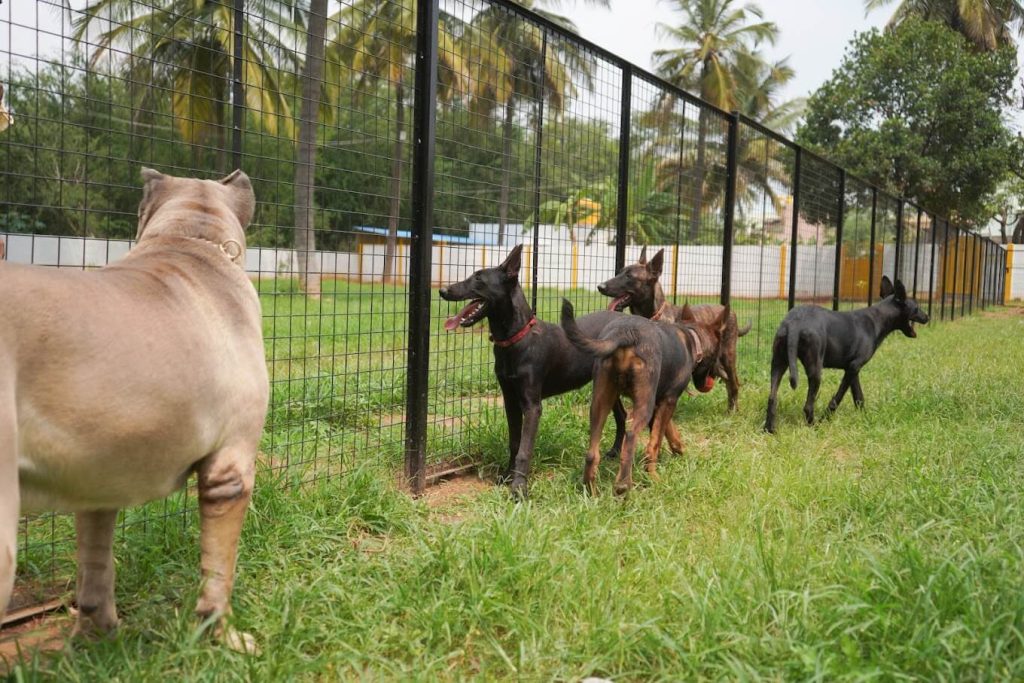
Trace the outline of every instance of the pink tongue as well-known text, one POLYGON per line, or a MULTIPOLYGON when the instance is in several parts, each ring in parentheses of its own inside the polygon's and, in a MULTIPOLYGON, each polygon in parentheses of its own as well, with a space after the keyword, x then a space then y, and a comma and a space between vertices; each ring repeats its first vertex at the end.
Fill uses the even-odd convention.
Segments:
POLYGON ((444 328, 449 331, 456 330, 459 326, 468 315, 479 307, 480 302, 474 300, 469 303, 457 314, 447 319, 444 325, 444 328))
POLYGON ((625 299, 625 296, 621 296, 612 300, 608 306, 608 310, 615 310, 622 300, 625 299))

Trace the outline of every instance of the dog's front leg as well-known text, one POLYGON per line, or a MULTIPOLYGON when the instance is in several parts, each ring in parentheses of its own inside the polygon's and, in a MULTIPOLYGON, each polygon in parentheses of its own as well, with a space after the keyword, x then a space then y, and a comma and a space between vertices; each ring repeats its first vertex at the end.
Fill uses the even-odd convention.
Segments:
POLYGON ((664 436, 668 441, 670 450, 676 455, 682 455, 684 451, 684 444, 678 431, 670 415, 664 426, 664 436))
POLYGON ((616 458, 620 455, 626 428, 627 413, 620 399, 617 398, 612 408, 613 417, 615 426, 615 432, 613 444, 611 448, 604 456, 610 458, 616 458))
POLYGON ((117 514, 116 510, 78 512, 75 517, 77 544, 77 589, 78 617, 71 637, 100 635, 112 632, 118 624, 114 596, 115 574, 113 551, 113 540, 117 514))
POLYGON ((838 408, 851 384, 852 380, 855 375, 854 371, 847 369, 844 374, 836 393, 830 401, 826 409, 826 416, 830 415, 838 408))
POLYGON ((519 450, 522 436, 523 414, 518 394, 515 388, 502 383, 503 404, 506 415, 508 430, 509 459, 507 468, 501 477, 501 482, 510 483, 513 479, 516 467, 516 460, 519 450))
POLYGON ((200 619, 213 619, 215 623, 215 636, 234 649, 245 652, 257 651, 251 636, 227 628, 223 622, 230 613, 230 600, 233 587, 238 544, 244 518, 253 490, 255 466, 255 447, 224 448, 202 459, 197 469, 199 502, 201 521, 200 540, 201 568, 203 583, 196 610, 200 619))
POLYGON ((662 438, 666 435, 669 428, 672 424, 672 418, 675 408, 675 401, 667 401, 656 408, 650 436, 645 453, 645 464, 649 477, 654 481, 658 481, 657 464, 662 438))
POLYGON ((13 434, 5 442, 5 447, 0 454, 0 621, 5 613, 13 588, 16 564, 17 534, 20 505, 19 482, 13 434))
POLYGON ((537 432, 542 411, 540 392, 536 392, 537 398, 528 395, 525 390, 520 398, 520 405, 522 409, 522 436, 515 458, 510 488, 515 497, 521 499, 525 498, 527 494, 527 481, 537 432))
POLYGON ((851 378, 850 383, 853 398, 855 406, 860 409, 864 409, 864 397, 859 378, 859 370, 856 370, 851 378))

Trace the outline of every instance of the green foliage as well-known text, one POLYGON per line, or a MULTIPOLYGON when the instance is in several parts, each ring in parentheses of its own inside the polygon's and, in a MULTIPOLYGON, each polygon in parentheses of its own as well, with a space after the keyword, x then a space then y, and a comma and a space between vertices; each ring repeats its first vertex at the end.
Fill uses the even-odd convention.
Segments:
POLYGON ((964 38, 939 23, 908 19, 886 33, 874 31, 859 35, 848 50, 842 64, 808 102, 806 120, 797 137, 803 143, 820 150, 853 173, 900 195, 910 197, 937 214, 950 214, 967 221, 978 219, 984 212, 984 202, 1009 167, 1011 159, 1011 139, 1001 117, 1015 72, 1015 56, 1008 48, 985 54, 971 49, 964 38))

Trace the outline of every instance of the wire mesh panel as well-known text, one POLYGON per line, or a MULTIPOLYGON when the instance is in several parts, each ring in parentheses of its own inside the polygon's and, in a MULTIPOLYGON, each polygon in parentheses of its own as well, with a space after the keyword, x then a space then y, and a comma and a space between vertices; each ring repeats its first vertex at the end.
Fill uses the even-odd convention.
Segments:
POLYGON ((879 267, 872 268, 872 259, 876 258, 876 263, 880 263, 881 259, 875 257, 881 250, 873 250, 871 240, 872 192, 870 187, 861 181, 847 176, 843 220, 842 243, 840 265, 840 308, 845 309, 859 308, 867 305, 870 291, 877 291, 881 276, 881 271, 879 267))
POLYGON ((838 168, 811 155, 804 155, 801 164, 799 214, 796 225, 796 256, 793 266, 796 270, 794 300, 800 303, 814 303, 829 306, 833 296, 836 261, 836 244, 840 205, 842 198, 840 190, 840 173, 838 168))
MULTIPOLYGON (((879 272, 879 283, 882 276, 886 276, 891 280, 895 280, 897 276, 897 247, 898 229, 901 213, 901 201, 884 192, 878 191, 877 196, 875 237, 876 253, 875 267, 879 272)), ((877 286, 870 294, 871 301, 877 300, 879 296, 879 290, 877 286)))
MULTIPOLYGON (((244 1, 102 3, 92 12, 81 2, 41 1, 0 3, 0 81, 15 122, 0 133, 0 235, 6 260, 77 269, 101 267, 126 255, 135 236, 142 164, 176 175, 218 178, 239 165, 251 176, 258 202, 244 260, 262 306, 272 400, 260 460, 262 470, 289 485, 342 474, 362 459, 398 466, 408 423, 423 425, 407 413, 410 378, 426 375, 427 463, 436 472, 479 459, 506 429, 487 334, 508 335, 485 321, 459 330, 466 308, 431 297, 428 330, 408 329, 428 308, 409 305, 429 287, 449 285, 501 262, 515 245, 524 245, 519 279, 525 302, 543 320, 557 322, 561 296, 572 298, 580 315, 608 306, 595 287, 614 274, 617 263, 665 249, 662 288, 673 303, 718 303, 725 282, 741 325, 753 321, 754 331, 739 342, 742 375, 761 367, 789 299, 853 308, 877 298, 881 275, 898 276, 945 315, 960 315, 995 298, 1003 286, 1002 254, 986 241, 841 173, 839 169, 759 125, 735 119, 575 37, 571 28, 502 0, 443 0, 435 33, 416 35, 416 0, 328 0, 325 16, 312 16, 307 6, 244 1), (417 108, 416 88, 418 38, 438 48, 436 109, 417 108), (432 222, 414 221, 413 159, 436 176, 432 222), (436 121, 434 154, 424 166, 422 140, 413 140, 413 123, 432 118, 436 121), (430 353, 409 369, 410 339, 429 341, 430 353), (427 260, 432 263, 427 285, 410 277, 427 260), (735 182, 735 203, 727 206, 729 181, 735 182), (735 145, 735 167, 729 168, 730 139, 735 145)), ((31 594, 71 571, 71 522, 49 514, 21 520, 19 584, 31 594)), ((157 523, 169 534, 193 525, 194 496, 189 490, 122 515, 121 530, 157 523)))
POLYGON ((736 212, 731 263, 731 303, 741 326, 749 321, 753 323, 752 331, 739 341, 738 353, 748 377, 751 371, 767 372, 767 364, 763 362, 769 355, 774 334, 786 312, 789 293, 789 273, 794 201, 793 177, 795 158, 794 147, 741 120, 738 127, 736 212))
MULTIPOLYGON (((338 474, 362 458, 399 462, 403 424, 407 257, 402 235, 406 212, 405 152, 411 97, 411 2, 327 3, 321 59, 306 59, 309 20, 244 3, 241 25, 234 23, 234 2, 167 5, 156 1, 126 3, 94 13, 61 2, 9 3, 0 8, 0 26, 4 35, 1 78, 16 121, 0 138, 3 180, 0 184, 0 232, 61 234, 60 240, 12 234, 6 241, 7 258, 63 267, 98 267, 122 257, 134 235, 142 164, 176 175, 218 178, 239 164, 251 177, 259 205, 249 232, 245 266, 260 295, 272 395, 260 464, 292 483, 338 474), (309 133, 308 161, 300 163, 303 124, 309 133), (303 66, 318 61, 319 74, 303 66)), ((19 567, 23 579, 46 580, 71 573, 70 520, 50 516, 23 520, 19 567)), ((123 514, 122 528, 157 521, 171 530, 192 524, 193 495, 188 492, 123 514)))
POLYGON ((933 228, 931 216, 922 210, 918 210, 916 237, 913 252, 912 285, 907 283, 911 289, 913 297, 920 303, 930 297, 930 291, 928 275, 930 271, 931 247, 933 240, 933 228))

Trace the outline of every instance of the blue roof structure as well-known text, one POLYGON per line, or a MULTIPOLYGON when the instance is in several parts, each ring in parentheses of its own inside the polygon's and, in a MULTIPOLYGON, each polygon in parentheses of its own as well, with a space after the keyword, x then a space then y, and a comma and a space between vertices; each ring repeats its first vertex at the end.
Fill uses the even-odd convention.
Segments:
MULTIPOLYGON (((435 232, 432 241, 435 243, 442 243, 468 245, 476 245, 482 243, 470 235, 452 235, 442 234, 435 232)), ((354 230, 365 234, 386 237, 389 229, 372 226, 355 226, 354 230)), ((398 229, 397 234, 397 239, 411 240, 411 231, 398 229)))

